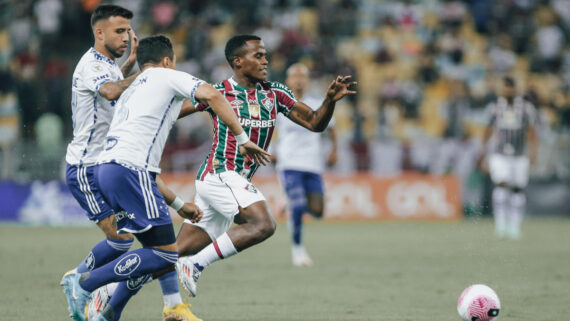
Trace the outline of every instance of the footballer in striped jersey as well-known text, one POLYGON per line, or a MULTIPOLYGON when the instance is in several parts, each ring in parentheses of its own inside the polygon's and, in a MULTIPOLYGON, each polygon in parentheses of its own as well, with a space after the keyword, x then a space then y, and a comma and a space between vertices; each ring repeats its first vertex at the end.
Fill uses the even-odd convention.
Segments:
MULTIPOLYGON (((203 269, 217 260, 231 256, 270 237, 275 232, 275 223, 264 196, 250 181, 259 165, 250 159, 241 157, 234 138, 227 134, 227 128, 214 114, 210 113, 214 123, 214 142, 210 153, 199 171, 196 181, 196 193, 195 202, 203 211, 202 221, 195 223, 186 220, 178 234, 177 241, 180 257, 178 264, 178 274, 185 288, 191 296, 196 296, 196 284, 203 269)), ((292 92, 282 83, 267 81, 267 70, 268 62, 264 43, 259 37, 251 35, 239 35, 231 38, 226 44, 225 52, 226 58, 235 73, 232 77, 214 85, 226 97, 251 140, 266 149, 269 145, 275 126, 277 114, 281 113, 299 125, 315 132, 320 132, 326 129, 333 114, 336 102, 345 96, 357 93, 349 87, 356 85, 350 76, 339 76, 334 79, 328 88, 321 106, 315 110, 295 98, 292 92)), ((208 106, 187 102, 181 113, 185 115, 200 111, 210 111, 208 106)))
POLYGON ((516 85, 514 79, 506 76, 503 80, 503 95, 494 102, 488 105, 487 110, 489 117, 489 122, 485 132, 484 141, 485 145, 493 135, 495 139, 488 161, 491 178, 495 185, 492 196, 493 202, 493 212, 495 220, 495 231, 498 237, 503 237, 507 236, 517 240, 520 236, 520 227, 524 212, 526 201, 524 190, 528 182, 528 176, 529 164, 535 161, 537 154, 537 139, 535 126, 536 118, 536 112, 532 104, 516 94, 516 85), (526 153, 527 139, 529 143, 530 161, 526 153))

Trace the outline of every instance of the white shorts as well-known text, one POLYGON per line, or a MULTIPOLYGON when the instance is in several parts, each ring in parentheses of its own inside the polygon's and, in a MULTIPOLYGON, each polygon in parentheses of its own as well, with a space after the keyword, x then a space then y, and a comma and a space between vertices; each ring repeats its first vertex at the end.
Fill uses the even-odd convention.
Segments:
POLYGON ((504 183, 511 187, 525 188, 528 183, 529 159, 525 156, 509 156, 498 154, 492 154, 489 158, 489 166, 491 178, 495 184, 504 183))
POLYGON ((234 171, 229 171, 217 174, 207 173, 203 181, 196 180, 196 196, 194 202, 203 212, 203 216, 199 223, 193 223, 186 219, 184 223, 193 225, 201 228, 208 233, 211 239, 214 240, 228 230, 233 222, 235 216, 239 211, 239 207, 245 208, 254 203, 261 201, 266 201, 264 195, 249 181, 234 171))

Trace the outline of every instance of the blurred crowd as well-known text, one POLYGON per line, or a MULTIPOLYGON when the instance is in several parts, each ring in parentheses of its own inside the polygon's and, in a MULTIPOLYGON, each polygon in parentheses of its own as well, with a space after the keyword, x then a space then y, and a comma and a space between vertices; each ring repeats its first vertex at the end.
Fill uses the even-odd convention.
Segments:
MULTIPOLYGON (((544 178, 567 178, 570 161, 570 23, 570 0, 411 0, 389 1, 361 0, 248 0, 232 1, 116 0, 111 2, 134 11, 132 25, 139 38, 153 34, 167 34, 175 44, 178 68, 215 83, 232 74, 222 52, 226 40, 236 33, 251 33, 261 36, 270 54, 270 80, 283 81, 286 68, 294 62, 304 62, 310 69, 313 82, 310 92, 323 97, 327 85, 336 74, 352 74, 359 83, 357 95, 339 103, 335 114, 339 139, 339 162, 333 170, 337 172, 371 171, 378 175, 393 175, 405 171, 457 174, 467 187, 472 180, 476 159, 482 148, 480 140, 486 121, 485 106, 497 97, 501 76, 510 75, 516 79, 519 91, 537 107, 541 147, 539 163, 533 175, 544 178)), ((3 178, 27 175, 53 176, 53 172, 36 172, 48 164, 61 164, 65 147, 71 136, 70 79, 77 60, 93 44, 89 21, 90 13, 102 1, 94 0, 0 0, 0 143, 3 178)), ((210 122, 205 114, 186 118, 178 122, 165 151, 164 169, 170 170, 195 170, 210 146, 210 122)))

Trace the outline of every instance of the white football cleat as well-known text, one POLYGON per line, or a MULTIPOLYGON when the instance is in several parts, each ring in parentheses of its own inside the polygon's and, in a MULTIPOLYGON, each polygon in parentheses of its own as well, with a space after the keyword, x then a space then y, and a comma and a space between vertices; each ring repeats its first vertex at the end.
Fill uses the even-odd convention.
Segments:
POLYGON ((189 296, 196 297, 196 289, 198 280, 202 272, 202 270, 197 263, 196 263, 188 256, 177 259, 177 270, 178 276, 184 288, 189 296))
POLYGON ((111 283, 106 285, 102 286, 94 291, 91 295, 91 299, 88 305, 86 314, 87 316, 87 320, 96 320, 97 315, 100 314, 107 305, 116 289, 118 283, 111 283))
POLYGON ((294 245, 292 248, 292 261, 294 266, 300 267, 304 266, 308 267, 313 265, 313 261, 312 261, 303 245, 294 245))

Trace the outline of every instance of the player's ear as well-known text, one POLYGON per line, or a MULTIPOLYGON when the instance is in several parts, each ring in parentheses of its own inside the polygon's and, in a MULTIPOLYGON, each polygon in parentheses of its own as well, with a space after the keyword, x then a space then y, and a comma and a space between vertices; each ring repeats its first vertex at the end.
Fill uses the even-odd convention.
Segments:
POLYGON ((165 56, 166 57, 163 57, 161 62, 162 66, 167 68, 170 67, 170 66, 172 62, 171 62, 169 57, 165 56))
POLYGON ((99 40, 100 41, 104 40, 104 37, 102 28, 93 27, 93 31, 95 39, 99 40))
POLYGON ((235 69, 241 68, 241 58, 238 56, 234 56, 233 59, 233 65, 235 69))

